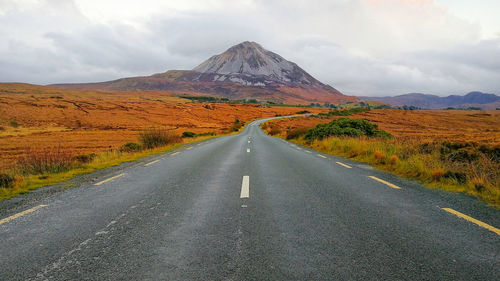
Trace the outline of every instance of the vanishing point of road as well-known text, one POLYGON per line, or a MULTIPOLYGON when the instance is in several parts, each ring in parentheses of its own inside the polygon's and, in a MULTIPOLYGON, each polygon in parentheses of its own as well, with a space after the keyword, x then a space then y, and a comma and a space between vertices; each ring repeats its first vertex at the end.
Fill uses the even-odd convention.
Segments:
POLYGON ((25 202, 14 209, 4 208, 0 212, 0 280, 500 280, 500 230, 500 212, 469 196, 425 188, 418 184, 346 159, 327 155, 268 136, 258 126, 261 121, 251 122, 242 133, 189 145, 180 150, 109 170, 75 187, 35 200, 25 202))

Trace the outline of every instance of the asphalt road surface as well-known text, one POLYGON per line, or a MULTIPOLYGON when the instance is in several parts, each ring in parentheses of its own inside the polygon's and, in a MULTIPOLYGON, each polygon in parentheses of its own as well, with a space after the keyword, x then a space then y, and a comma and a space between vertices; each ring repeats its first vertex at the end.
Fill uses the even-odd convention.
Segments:
POLYGON ((255 121, 240 134, 210 140, 124 167, 109 170, 97 179, 11 211, 7 210, 0 214, 0 280, 500 280, 500 231, 500 212, 468 196, 425 188, 420 185, 345 159, 326 155, 265 135, 255 121))

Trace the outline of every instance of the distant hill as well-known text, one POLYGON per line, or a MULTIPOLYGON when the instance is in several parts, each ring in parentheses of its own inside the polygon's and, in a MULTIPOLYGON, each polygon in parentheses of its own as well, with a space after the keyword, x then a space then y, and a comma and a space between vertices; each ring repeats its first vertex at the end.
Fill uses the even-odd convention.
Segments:
POLYGON ((333 104, 360 100, 356 97, 344 95, 336 89, 317 80, 296 64, 287 60, 275 53, 268 51, 255 42, 244 42, 230 48, 221 54, 213 56, 192 70, 173 70, 149 76, 125 78, 107 82, 76 84, 62 84, 50 85, 58 88, 84 90, 91 89, 129 91, 138 90, 165 90, 186 93, 198 93, 234 99, 254 99, 295 104, 321 103, 328 102, 333 104))
POLYGON ((439 109, 451 107, 458 108, 478 107, 486 110, 500 108, 500 96, 479 92, 471 92, 463 96, 452 95, 445 97, 441 97, 434 95, 415 93, 408 94, 391 97, 360 97, 361 100, 366 101, 376 101, 385 103, 394 106, 405 106, 403 105, 419 107, 426 109, 439 109))

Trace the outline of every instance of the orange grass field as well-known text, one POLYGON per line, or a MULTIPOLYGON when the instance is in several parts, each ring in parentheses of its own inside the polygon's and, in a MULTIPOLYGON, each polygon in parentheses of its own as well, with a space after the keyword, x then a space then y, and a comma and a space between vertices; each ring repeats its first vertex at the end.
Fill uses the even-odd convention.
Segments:
MULTIPOLYGON (((472 142, 492 146, 500 146, 500 111, 475 111, 453 110, 420 110, 416 111, 381 109, 373 109, 367 112, 359 113, 345 117, 356 119, 365 119, 373 123, 378 125, 380 129, 384 130, 400 138, 407 138, 416 139, 422 142, 442 142, 446 141, 451 142, 472 142)), ((324 119, 309 117, 277 120, 272 123, 283 130, 299 128, 311 128, 320 123, 326 123, 343 116, 335 116, 330 118, 324 119)))
MULTIPOLYGON (((114 92, 108 91, 85 91, 63 90, 49 87, 12 83, 0 84, 0 170, 8 169, 29 149, 60 147, 65 150, 70 150, 74 154, 94 153, 117 148, 127 142, 136 142, 139 134, 143 129, 155 127, 171 130, 180 135, 185 131, 197 133, 212 132, 221 133, 229 129, 236 119, 246 122, 260 118, 294 114, 303 109, 292 107, 269 107, 254 105, 194 103, 187 99, 176 97, 174 93, 162 91, 114 92)), ((326 111, 321 109, 308 109, 312 112, 326 111)))

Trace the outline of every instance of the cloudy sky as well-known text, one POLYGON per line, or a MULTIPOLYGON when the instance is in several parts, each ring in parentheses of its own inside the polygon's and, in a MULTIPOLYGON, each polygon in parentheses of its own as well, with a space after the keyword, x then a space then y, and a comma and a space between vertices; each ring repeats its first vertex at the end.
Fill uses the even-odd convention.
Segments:
POLYGON ((212 55, 222 52, 232 45, 245 41, 254 41, 296 63, 318 79, 335 87, 346 94, 359 95, 392 95, 413 92, 421 92, 441 95, 462 94, 475 90, 500 94, 500 0, 230 0, 140 0, 0 0, 0 82, 26 82, 39 84, 106 81, 128 76, 147 75, 173 69, 191 69, 212 55))

